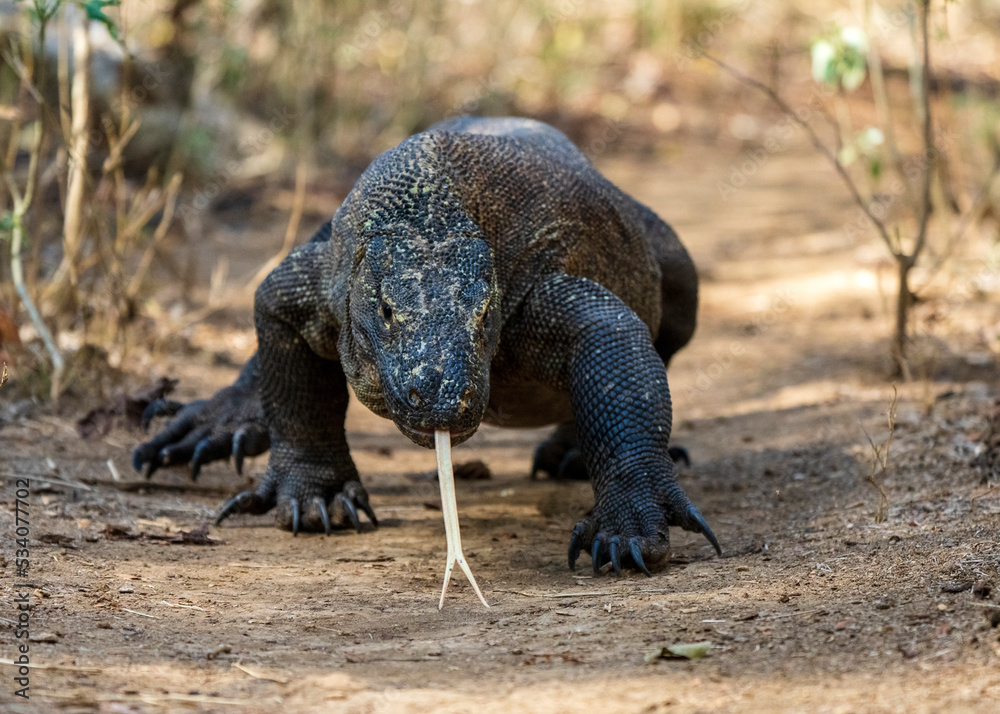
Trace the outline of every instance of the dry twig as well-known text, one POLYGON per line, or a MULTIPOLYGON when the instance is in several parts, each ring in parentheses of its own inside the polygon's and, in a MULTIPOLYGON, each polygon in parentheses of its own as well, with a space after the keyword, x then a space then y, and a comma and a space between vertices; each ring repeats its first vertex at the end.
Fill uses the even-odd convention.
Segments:
POLYGON ((879 502, 874 516, 875 523, 882 523, 887 520, 888 512, 888 498, 885 485, 891 445, 895 428, 898 398, 898 392, 893 384, 893 398, 887 414, 888 436, 880 445, 876 445, 870 434, 865 429, 865 434, 872 449, 873 455, 871 471, 866 480, 879 492, 879 502))
POLYGON ((22 258, 24 235, 24 218, 33 200, 43 136, 43 121, 39 118, 34 124, 34 131, 31 147, 27 180, 23 195, 9 170, 3 175, 13 202, 11 237, 11 272, 16 291, 31 321, 49 353, 53 367, 50 394, 54 402, 61 392, 61 382, 64 370, 64 360, 27 289, 25 282, 22 258))

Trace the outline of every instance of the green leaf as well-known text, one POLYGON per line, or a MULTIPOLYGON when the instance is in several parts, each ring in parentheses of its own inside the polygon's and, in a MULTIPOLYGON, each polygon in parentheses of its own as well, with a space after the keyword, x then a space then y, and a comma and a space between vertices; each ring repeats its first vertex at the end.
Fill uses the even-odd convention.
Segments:
POLYGON ((117 26, 111 18, 104 13, 104 8, 109 6, 114 7, 120 5, 121 0, 87 0, 81 4, 88 19, 94 21, 100 22, 105 25, 113 39, 118 40, 117 26))
POLYGON ((840 34, 840 38, 844 46, 858 54, 863 55, 867 52, 868 47, 867 42, 867 38, 863 29, 855 26, 843 27, 840 34))
POLYGON ((880 157, 874 156, 869 159, 869 172, 872 178, 877 180, 881 174, 882 166, 880 157))
POLYGON ((845 68, 841 73, 840 77, 842 86, 849 91, 856 89, 863 83, 866 76, 866 67, 863 65, 845 68))
POLYGON ((812 74, 815 81, 839 86, 848 91, 856 89, 863 83, 867 73, 867 38, 863 30, 857 27, 846 27, 836 32, 814 42, 811 47, 812 74))
POLYGON ((825 40, 819 40, 812 45, 811 49, 812 69, 812 73, 814 80, 818 82, 832 84, 836 82, 836 52, 832 44, 825 40))

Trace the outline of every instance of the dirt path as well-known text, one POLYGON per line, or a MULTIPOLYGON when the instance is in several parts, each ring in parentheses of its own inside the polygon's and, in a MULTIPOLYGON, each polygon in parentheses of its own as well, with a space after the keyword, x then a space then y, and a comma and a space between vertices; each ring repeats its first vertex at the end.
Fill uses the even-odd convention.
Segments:
MULTIPOLYGON (((716 190, 740 156, 703 156, 694 150, 665 162, 608 161, 603 170, 674 223, 704 273, 700 332, 671 368, 677 424, 674 441, 688 447, 695 462, 681 477, 724 545, 721 560, 700 537, 674 530, 672 562, 652 578, 592 574, 587 557, 575 574, 564 563, 570 528, 589 504, 589 486, 527 480, 532 448, 544 432, 486 429, 456 452, 456 460, 480 458, 492 469, 492 479, 458 484, 464 546, 492 609, 484 610, 459 576, 441 613, 436 608, 445 548, 431 452, 413 446, 387 422, 353 406, 348 422, 354 452, 382 523, 378 531, 292 537, 271 527, 269 517, 239 518, 209 533, 214 545, 173 544, 166 538, 207 523, 222 499, 242 485, 225 464, 207 468, 194 487, 181 472, 157 474, 155 488, 130 490, 129 451, 139 436, 121 431, 96 444, 77 440, 70 421, 36 412, 3 425, 0 469, 5 474, 47 473, 50 458, 63 479, 105 482, 87 489, 36 485, 31 494, 31 703, 13 697, 15 668, 4 664, 0 708, 5 711, 178 711, 509 712, 705 712, 997 711, 1000 706, 1000 642, 988 616, 998 611, 1000 494, 990 492, 970 464, 998 386, 996 375, 950 352, 940 355, 942 379, 902 387, 887 488, 888 521, 874 524, 878 493, 867 481, 872 457, 865 430, 881 444, 892 390, 885 382, 886 318, 868 245, 846 245, 841 230, 849 202, 827 170, 807 151, 775 155, 726 202, 716 190), (644 663, 644 656, 665 644, 711 641, 709 658, 644 663), (122 479, 112 483, 109 459, 122 479)), ((2 658, 16 658, 14 482, 3 490, 2 658)), ((162 369, 182 378, 182 395, 203 394, 231 379, 236 370, 178 354, 162 369)), ((206 332, 206 344, 241 360, 252 347, 245 323, 206 332)), ((997 316, 995 306, 969 302, 968 314, 997 316)), ((949 344, 972 345, 975 335, 956 331, 949 344)), ((248 471, 259 478, 267 462, 256 458, 248 471)))

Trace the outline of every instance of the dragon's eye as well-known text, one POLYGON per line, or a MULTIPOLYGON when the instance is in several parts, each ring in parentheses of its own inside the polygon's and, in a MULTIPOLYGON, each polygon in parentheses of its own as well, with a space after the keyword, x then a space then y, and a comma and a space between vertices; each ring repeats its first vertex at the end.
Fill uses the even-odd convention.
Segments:
POLYGON ((379 304, 379 313, 387 329, 391 325, 393 318, 393 313, 391 307, 382 299, 379 304))

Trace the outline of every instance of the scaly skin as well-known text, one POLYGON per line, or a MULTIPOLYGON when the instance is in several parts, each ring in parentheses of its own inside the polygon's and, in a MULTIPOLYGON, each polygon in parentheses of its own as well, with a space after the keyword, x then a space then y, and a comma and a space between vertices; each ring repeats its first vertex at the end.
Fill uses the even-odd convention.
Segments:
MULTIPOLYGON (((260 349, 231 390, 184 408, 163 433, 135 450, 136 468, 191 460, 193 472, 208 460, 272 449, 268 470, 258 490, 241 494, 222 507, 218 521, 234 513, 276 511, 278 523, 296 532, 359 524, 358 508, 375 520, 348 449, 344 428, 349 385, 369 409, 390 419, 415 443, 433 449, 435 429, 450 429, 454 444, 469 438, 484 420, 504 426, 562 425, 536 454, 534 468, 560 477, 590 477, 596 506, 572 531, 568 556, 571 568, 582 550, 590 552, 595 570, 609 561, 618 573, 624 564, 644 571, 667 555, 669 525, 704 533, 718 551, 718 544, 700 513, 676 483, 674 459, 684 455, 669 446, 671 407, 665 364, 694 332, 698 283, 692 262, 672 230, 653 213, 606 181, 561 133, 529 119, 462 119, 440 123, 375 159, 327 226, 274 270, 257 291, 254 311, 260 349)), ((177 406, 164 403, 151 412, 169 412, 177 406)))

